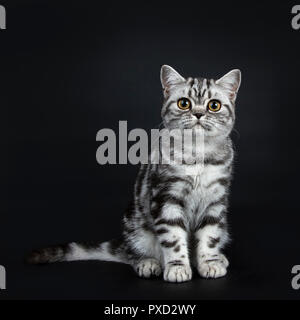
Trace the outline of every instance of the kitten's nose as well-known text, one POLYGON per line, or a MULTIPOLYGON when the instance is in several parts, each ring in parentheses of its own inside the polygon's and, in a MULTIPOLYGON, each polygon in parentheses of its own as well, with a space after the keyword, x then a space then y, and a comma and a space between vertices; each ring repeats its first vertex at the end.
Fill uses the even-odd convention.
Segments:
POLYGON ((200 117, 204 115, 201 113, 194 113, 193 115, 198 119, 202 118, 200 117))

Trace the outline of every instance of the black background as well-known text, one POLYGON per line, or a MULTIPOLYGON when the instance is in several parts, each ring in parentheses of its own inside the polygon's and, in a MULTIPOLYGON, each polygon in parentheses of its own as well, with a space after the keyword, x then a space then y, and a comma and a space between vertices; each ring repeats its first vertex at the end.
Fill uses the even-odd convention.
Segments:
POLYGON ((7 30, 0 30, 0 88, 3 116, 1 193, 3 197, 0 226, 0 263, 7 268, 7 291, 0 291, 0 299, 61 299, 65 298, 134 299, 299 299, 300 292, 291 288, 291 266, 300 264, 299 169, 299 120, 300 32, 291 28, 291 8, 296 3, 287 1, 276 2, 186 1, 155 4, 149 1, 132 2, 70 1, 41 1, 0 1, 7 8, 7 30), (159 128, 162 97, 159 74, 161 64, 170 64, 185 76, 219 77, 235 67, 242 70, 242 83, 237 102, 237 117, 236 130, 232 134, 237 154, 229 218, 233 240, 227 251, 231 262, 228 276, 217 280, 203 280, 195 274, 192 282, 175 285, 158 280, 144 280, 137 277, 129 266, 104 262, 83 262, 54 264, 42 267, 28 266, 23 263, 23 256, 33 248, 76 240, 106 240, 120 235, 120 219, 130 197, 138 167, 130 165, 98 165, 95 158, 97 148, 96 133, 102 128, 118 129, 118 120, 128 120, 128 128, 159 128))

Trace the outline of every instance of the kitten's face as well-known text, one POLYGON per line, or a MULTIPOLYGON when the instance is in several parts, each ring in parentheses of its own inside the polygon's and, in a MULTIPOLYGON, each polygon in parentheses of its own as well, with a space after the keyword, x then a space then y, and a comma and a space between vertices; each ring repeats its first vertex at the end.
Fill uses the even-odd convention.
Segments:
POLYGON ((235 109, 234 107, 236 95, 240 85, 241 74, 239 70, 233 70, 218 80, 214 80, 199 78, 191 78, 185 79, 172 68, 168 66, 163 66, 161 72, 161 80, 164 91, 165 98, 162 110, 162 118, 167 129, 191 129, 202 130, 206 136, 228 136, 233 127, 235 116, 235 109))

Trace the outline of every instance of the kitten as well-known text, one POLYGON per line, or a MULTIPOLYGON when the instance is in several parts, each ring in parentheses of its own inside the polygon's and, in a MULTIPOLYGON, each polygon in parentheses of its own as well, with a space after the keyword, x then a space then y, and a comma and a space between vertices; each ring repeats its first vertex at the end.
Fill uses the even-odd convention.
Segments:
POLYGON ((192 265, 195 266, 201 276, 207 278, 216 278, 225 276, 229 262, 221 251, 229 239, 226 216, 228 203, 227 199, 232 172, 233 150, 229 135, 233 127, 235 119, 235 102, 241 79, 240 70, 233 70, 217 80, 198 78, 184 78, 170 66, 164 65, 161 70, 161 79, 164 95, 164 100, 161 113, 164 127, 170 130, 174 128, 199 130, 203 133, 205 145, 202 164, 150 164, 141 166, 134 188, 133 201, 123 218, 123 233, 121 239, 95 244, 75 243, 38 250, 31 253, 28 258, 29 263, 47 263, 59 261, 89 260, 91 259, 129 263, 140 277, 159 276, 162 272, 165 281, 176 282, 189 281, 192 277, 192 265))

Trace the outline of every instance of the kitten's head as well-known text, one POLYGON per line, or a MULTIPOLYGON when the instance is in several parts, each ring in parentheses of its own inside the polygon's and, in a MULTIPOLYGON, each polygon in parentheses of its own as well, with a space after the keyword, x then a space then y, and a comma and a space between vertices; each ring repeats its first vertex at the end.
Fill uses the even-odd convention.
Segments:
POLYGON ((217 136, 227 136, 231 131, 233 127, 235 118, 235 101, 241 80, 241 72, 236 69, 231 71, 218 80, 199 78, 184 78, 170 66, 164 65, 161 69, 161 81, 164 92, 164 101, 162 111, 162 118, 166 128, 171 129, 189 129, 194 128, 203 131, 206 136, 216 137, 217 136))

